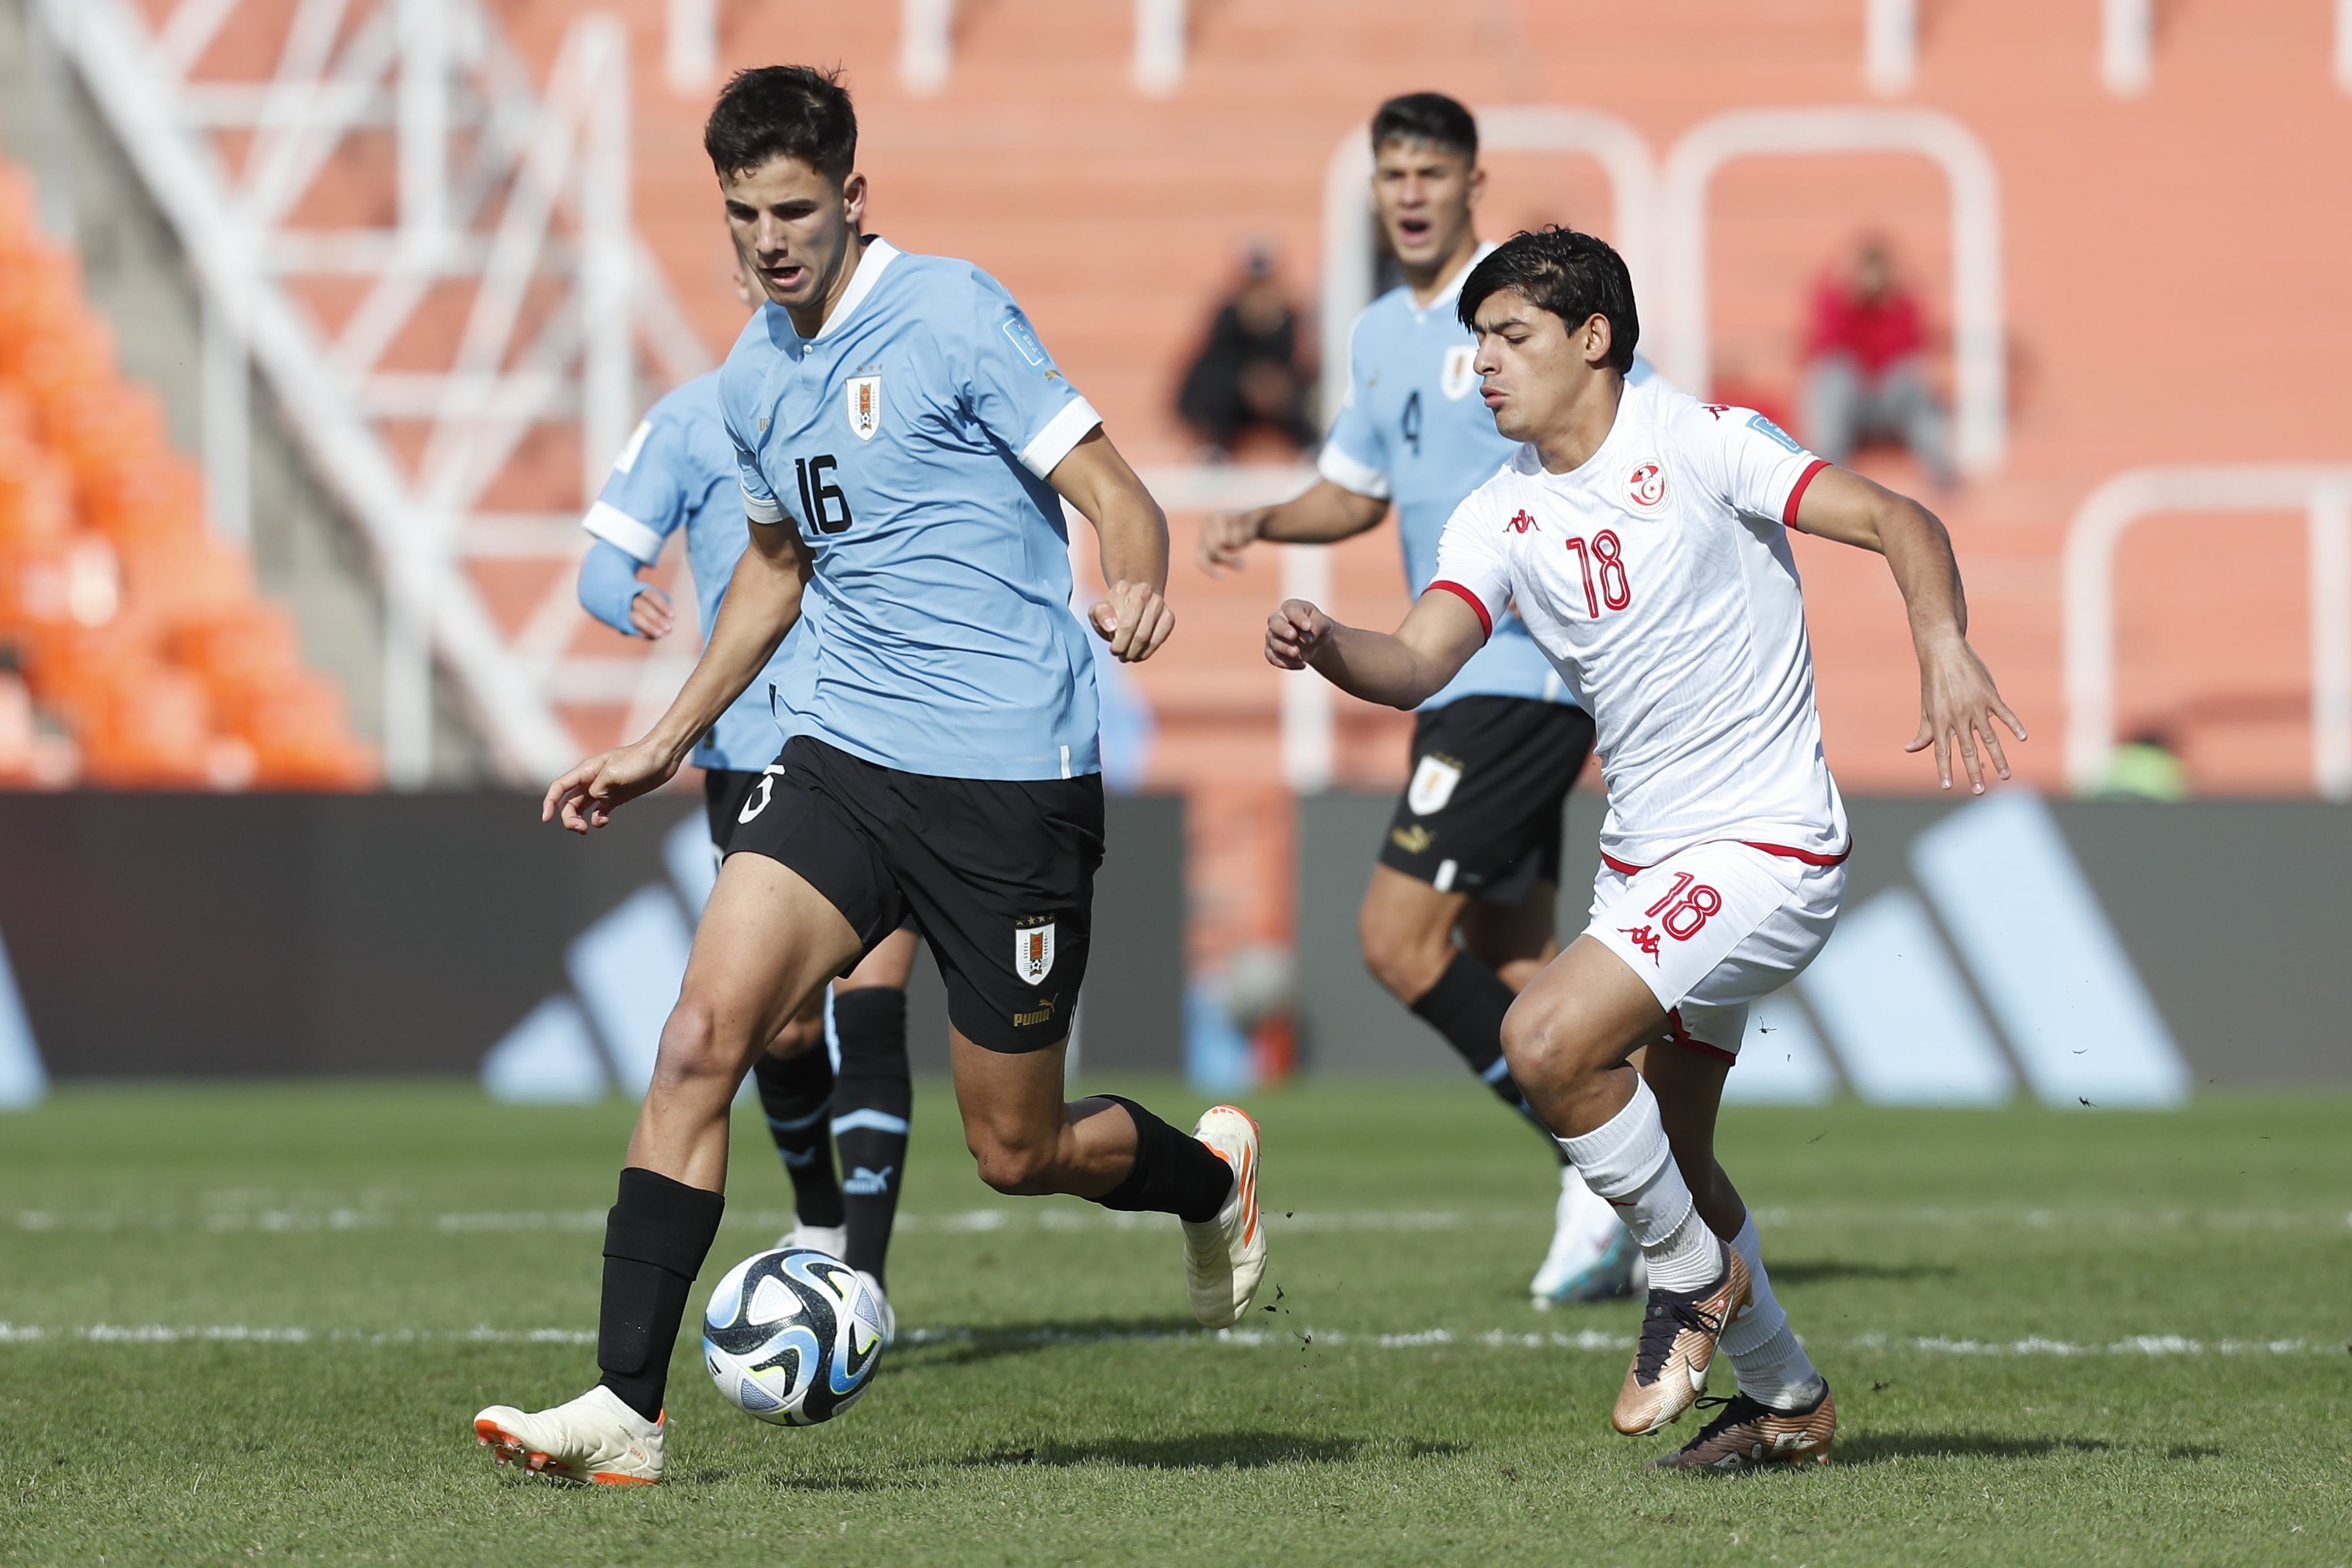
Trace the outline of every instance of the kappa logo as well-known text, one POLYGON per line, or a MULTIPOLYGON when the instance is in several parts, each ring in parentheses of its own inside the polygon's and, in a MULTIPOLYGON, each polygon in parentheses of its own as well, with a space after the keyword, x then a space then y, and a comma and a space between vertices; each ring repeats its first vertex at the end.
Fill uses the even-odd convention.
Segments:
POLYGON ((1701 407, 1718 422, 1724 413, 1729 412, 1730 406, 1717 403, 1703 403, 1701 407))
POLYGON ((1459 762, 1433 752, 1420 758, 1406 792, 1407 806, 1417 816, 1427 816, 1442 810, 1447 804, 1463 777, 1464 768, 1459 762))
POLYGON ((1040 984, 1053 969, 1055 954, 1055 923, 1050 920, 1015 927, 1014 971, 1026 984, 1040 984))
POLYGON ((1540 531, 1538 521, 1522 508, 1509 519, 1506 526, 1514 532, 1523 536, 1530 530, 1540 531))
POLYGON ((1660 965, 1660 939, 1647 924, 1636 927, 1620 928, 1621 933, 1627 936, 1634 946, 1645 956, 1652 957, 1654 965, 1660 965))
POLYGON ((882 406, 882 377, 877 373, 849 377, 844 384, 849 425, 853 433, 860 441, 870 441, 878 430, 882 406))
POLYGON ((1448 401, 1460 401, 1476 386, 1480 379, 1474 367, 1475 355, 1474 345, 1463 344, 1447 348, 1442 363, 1440 391, 1448 401))
POLYGON ((1640 464, 1629 475, 1627 482, 1629 498, 1636 508, 1645 511, 1654 511, 1664 505, 1667 492, 1666 473, 1659 463, 1652 461, 1640 464))

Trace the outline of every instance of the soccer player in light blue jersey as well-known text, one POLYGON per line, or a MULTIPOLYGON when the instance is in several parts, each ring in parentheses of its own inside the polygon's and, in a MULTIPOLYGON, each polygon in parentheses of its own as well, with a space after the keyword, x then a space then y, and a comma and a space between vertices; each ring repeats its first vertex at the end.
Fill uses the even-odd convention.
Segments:
MULTIPOLYGON (((796 1224, 779 1244, 811 1247, 844 1258, 881 1292, 887 1287, 887 1258, 906 1159, 911 1106, 905 989, 918 942, 911 929, 896 932, 831 988, 832 1015, 841 1055, 838 1081, 825 1044, 825 1004, 822 996, 786 1026, 752 1066, 761 1107, 794 1191, 796 1224)), ((639 575, 681 531, 706 635, 748 540, 733 443, 720 411, 717 371, 684 383, 658 401, 630 439, 583 525, 596 541, 582 563, 578 590, 583 608, 623 633, 657 639, 671 633, 674 620, 667 596, 639 575)), ((815 627, 812 621, 793 629, 752 684, 693 749, 688 761, 704 769, 706 809, 714 852, 723 858, 746 804, 807 698, 815 627)), ((756 285, 738 271, 738 295, 748 308, 761 298, 756 285)))
MULTIPOLYGON (((1064 1100, 1064 1052, 1089 946, 1093 877, 1104 850, 1097 696, 1086 626, 1071 614, 1065 501, 1095 527, 1108 593, 1087 618, 1120 661, 1148 659, 1168 637, 1166 519, 1003 287, 967 262, 907 254, 859 230, 866 196, 850 99, 835 75, 780 66, 740 73, 720 94, 704 134, 737 247, 768 298, 720 371, 721 409, 735 444, 750 536, 696 671, 646 738, 583 762, 547 790, 542 816, 585 833, 674 775, 697 740, 756 678, 813 598, 820 630, 802 722, 746 800, 700 925, 607 1220, 595 1388, 545 1411, 495 1405, 476 1416, 476 1435, 501 1460, 573 1480, 643 1484, 662 1477, 667 1373, 686 1304, 723 1211, 729 1104, 743 1074, 786 1020, 911 916, 939 963, 949 999, 951 1062, 965 1135, 984 1182, 1007 1194, 1071 1193, 1117 1210, 1169 1212, 1181 1219, 1191 1307, 1206 1327, 1237 1322, 1263 1278, 1266 1245, 1256 1206, 1258 1130, 1237 1108, 1212 1107, 1189 1137, 1129 1099, 1064 1100)), ((851 1351, 870 1354, 882 1329, 856 1322, 851 1351)))
MULTIPOLYGON (((1417 711, 1409 785, 1398 803, 1360 913, 1360 940, 1370 970, 1399 1000, 1439 1031, 1496 1094, 1543 1131, 1501 1056, 1501 1022, 1515 996, 1559 950, 1555 925, 1565 797, 1591 751, 1594 728, 1515 615, 1496 625, 1492 640, 1417 711)), ((1384 102, 1371 120, 1374 207, 1405 281, 1364 309, 1350 332, 1350 387, 1318 460, 1318 483, 1286 504, 1209 518, 1199 539, 1199 563, 1213 574, 1237 565, 1253 540, 1329 544, 1371 528, 1395 507, 1408 590, 1417 596, 1433 578, 1440 533, 1457 504, 1509 460, 1517 444, 1501 436, 1479 396, 1473 340, 1454 312, 1463 277, 1494 246, 1480 245, 1473 218, 1484 184, 1475 118, 1454 99, 1423 91, 1384 102)), ((1560 1155, 1554 1237, 1529 1290, 1538 1306, 1629 1293, 1638 1254, 1613 1214, 1560 1155)))

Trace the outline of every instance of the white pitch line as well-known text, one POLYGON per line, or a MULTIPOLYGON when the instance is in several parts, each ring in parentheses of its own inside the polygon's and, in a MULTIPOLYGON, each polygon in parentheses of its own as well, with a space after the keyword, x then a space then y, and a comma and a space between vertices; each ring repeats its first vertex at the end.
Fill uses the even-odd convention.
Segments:
MULTIPOLYGON (((433 1212, 338 1205, 198 1211, 26 1208, 0 1218, 22 1232, 86 1234, 118 1231, 293 1234, 417 1228, 452 1235, 601 1231, 607 1218, 604 1209, 433 1212)), ((2326 1210, 2042 1208, 2020 1207, 1848 1206, 1832 1207, 1759 1207, 1754 1213, 1766 1230, 1855 1229, 1924 1230, 2089 1228, 2114 1231, 2339 1229, 2352 1228, 2352 1215, 2326 1210)), ((897 1228, 903 1234, 963 1234, 1035 1230, 1052 1233, 1174 1230, 1177 1221, 1168 1215, 1043 1206, 899 1215, 897 1228)), ((1300 1233, 1392 1231, 1434 1233, 1530 1228, 1550 1220, 1550 1208, 1497 1207, 1473 1210, 1298 1210, 1268 1214, 1269 1228, 1300 1233)), ((784 1210, 738 1210, 733 1218, 756 1228, 783 1228, 793 1218, 784 1210)))
MULTIPOLYGON (((1392 1333, 1314 1328, 1082 1332, 963 1327, 902 1329, 897 1343, 908 1346, 977 1344, 1049 1347, 1141 1343, 1253 1348, 1349 1347, 1407 1350, 1454 1347, 1502 1351, 1559 1351, 1622 1354, 1634 1345, 1633 1336, 1587 1330, 1575 1333, 1462 1332, 1443 1328, 1392 1333)), ((90 1324, 61 1327, 0 1322, 0 1345, 62 1343, 138 1345, 213 1343, 261 1345, 400 1346, 433 1343, 554 1343, 573 1346, 593 1344, 594 1332, 560 1328, 372 1331, 360 1329, 244 1325, 90 1324)), ((1868 1333, 1807 1342, 1820 1352, 1887 1351, 1973 1357, 2184 1357, 2323 1354, 2335 1349, 2299 1338, 2226 1338, 2210 1342, 2176 1334, 2135 1335, 2103 1343, 2060 1341, 2037 1336, 2012 1341, 1868 1333)))

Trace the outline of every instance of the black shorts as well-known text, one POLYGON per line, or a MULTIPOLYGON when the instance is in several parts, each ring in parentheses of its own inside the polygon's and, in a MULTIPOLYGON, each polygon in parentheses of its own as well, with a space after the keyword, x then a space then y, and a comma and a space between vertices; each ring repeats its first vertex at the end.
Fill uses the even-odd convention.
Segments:
POLYGON ((1099 776, 1034 781, 975 780, 914 774, 880 767, 803 735, 792 738, 764 777, 773 784, 749 790, 730 820, 727 852, 756 852, 776 860, 803 877, 849 921, 866 952, 909 921, 930 945, 946 988, 950 1023, 983 1049, 1015 1054, 1052 1046, 1066 1037, 1088 957, 1093 883, 1104 850, 1104 798, 1099 776))
POLYGON ((763 773, 755 770, 706 769, 703 780, 709 840, 721 857, 726 853, 740 814, 763 773))
POLYGON ((1561 866, 1564 799, 1591 753, 1595 731, 1591 715, 1573 706, 1523 698, 1483 695, 1465 697, 1415 717, 1411 782, 1397 805, 1379 857, 1379 862, 1446 891, 1508 905, 1523 903, 1539 880, 1558 883, 1561 866))

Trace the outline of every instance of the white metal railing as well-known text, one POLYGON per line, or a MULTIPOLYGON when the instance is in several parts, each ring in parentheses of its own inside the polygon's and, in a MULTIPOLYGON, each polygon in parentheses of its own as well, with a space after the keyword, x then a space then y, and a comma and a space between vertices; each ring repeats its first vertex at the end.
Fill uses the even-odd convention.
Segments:
POLYGON ((899 72, 902 88, 915 96, 929 96, 945 88, 952 65, 953 0, 901 0, 899 72))
POLYGON ((2000 186, 1991 159, 1972 132, 1952 117, 1933 110, 1869 107, 1824 107, 1731 111, 1700 122, 1679 139, 1664 163, 1664 309, 1647 312, 1664 329, 1654 361, 1675 384, 1701 396, 1711 383, 1707 195, 1716 172, 1734 160, 1771 156, 1902 152, 1924 156, 1942 168, 1949 190, 1952 230, 1956 456, 1962 470, 1978 475, 1997 468, 2006 456, 2007 402, 2000 186))
MULTIPOLYGON (((1652 278, 1654 165, 1648 144, 1631 124, 1605 111, 1551 106, 1500 106, 1477 110, 1482 150, 1491 152, 1544 152, 1588 156, 1600 165, 1611 186, 1615 243, 1633 274, 1638 296, 1652 278)), ((1320 312, 1322 415, 1327 424, 1336 414, 1349 387, 1349 342, 1355 318, 1370 300, 1374 270, 1370 232, 1372 154, 1365 130, 1359 126, 1340 140, 1327 164, 1323 204, 1323 256, 1320 312)))
POLYGON ((665 32, 665 78, 670 91, 682 97, 706 92, 717 76, 719 62, 719 0, 667 0, 665 32))
POLYGON ((1135 38, 1132 78, 1138 90, 1148 96, 1163 97, 1173 94, 1182 84, 1188 63, 1188 19, 1186 0, 1134 0, 1135 38))
POLYGON ((431 759, 432 661, 446 665, 473 709, 502 775, 538 779, 579 751, 552 703, 568 683, 559 638, 529 635, 571 601, 570 573, 557 571, 522 636, 506 635, 461 564, 471 555, 570 561, 581 549, 577 528, 527 529, 535 549, 482 507, 534 432, 568 425, 580 441, 582 486, 592 492, 636 414, 636 353, 648 350, 665 382, 697 374, 711 361, 630 225, 626 30, 609 14, 582 13, 569 27, 542 92, 479 0, 180 0, 159 13, 121 0, 38 0, 39 16, 79 73, 179 238, 204 298, 209 498, 232 533, 247 507, 238 402, 248 364, 268 381, 297 434, 374 549, 385 587, 384 741, 387 778, 401 787, 424 783, 431 759), (395 138, 394 228, 306 225, 302 204, 322 179, 363 179, 371 152, 352 146, 390 128, 395 138), (275 66, 260 79, 226 78, 201 68, 214 43, 230 27, 276 43, 275 66), (305 286, 323 275, 362 284, 357 305, 330 325, 305 286), (455 348, 435 350, 419 313, 463 300, 455 348), (218 133, 248 141, 236 161, 218 133))
POLYGON ((1917 0, 1865 0, 1864 83, 1874 95, 1895 98, 1910 91, 1916 80, 1917 0))
POLYGON ((2102 0, 2100 72, 2105 89, 2116 97, 2143 96, 2152 84, 2154 39, 2154 0, 2102 0))
POLYGON ((2352 800, 2352 465, 2222 465, 2127 470, 2106 481, 2084 501, 2069 525, 2063 559, 2064 683, 2067 718, 2066 761, 2070 781, 2078 789, 2096 789, 2106 775, 2116 727, 2114 572, 2118 546, 2132 526, 2150 515, 2303 510, 2308 517, 2311 716, 2314 788, 2324 799, 2352 800))

